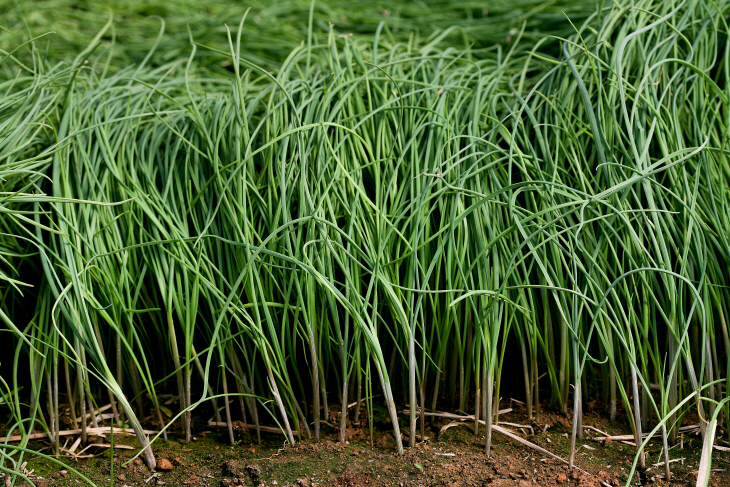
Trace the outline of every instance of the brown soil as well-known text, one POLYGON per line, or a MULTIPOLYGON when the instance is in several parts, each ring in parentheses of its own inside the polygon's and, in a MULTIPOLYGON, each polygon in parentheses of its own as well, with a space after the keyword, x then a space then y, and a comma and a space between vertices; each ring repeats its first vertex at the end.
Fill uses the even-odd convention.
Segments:
MULTIPOLYGON (((236 446, 227 445, 227 432, 218 430, 197 431, 194 442, 188 444, 172 435, 170 440, 160 440, 153 444, 159 467, 156 473, 150 472, 139 459, 130 462, 136 451, 115 449, 113 475, 110 469, 110 450, 103 450, 94 458, 78 461, 62 459, 98 485, 125 487, 162 486, 303 486, 348 487, 371 486, 492 486, 496 487, 569 486, 592 487, 625 485, 634 457, 634 447, 617 441, 601 442, 591 439, 601 435, 587 429, 576 455, 577 469, 572 471, 560 462, 499 434, 494 434, 491 458, 484 454, 483 427, 478 437, 474 436, 472 423, 450 428, 439 435, 439 429, 450 420, 434 419, 427 422, 426 441, 419 442, 400 457, 395 454, 393 435, 384 428, 374 432, 372 447, 367 429, 348 428, 348 443, 337 443, 337 430, 323 425, 323 440, 303 440, 292 446, 284 446, 281 435, 262 433, 263 445, 257 445, 252 431, 239 431, 236 446)), ((653 441, 647 449, 649 470, 635 474, 631 485, 686 486, 695 485, 701 445, 698 435, 687 435, 671 451, 670 459, 684 459, 672 463, 672 482, 662 480, 663 466, 651 466, 662 461, 660 441, 653 441)), ((539 422, 531 422, 532 429, 503 426, 566 460, 569 453, 570 420, 563 415, 543 412, 539 422)), ((77 486, 85 484, 69 471, 42 459, 31 458, 25 468, 36 486, 77 486)), ((711 485, 730 485, 730 452, 714 452, 711 485)), ((613 434, 627 434, 626 421, 613 423, 595 413, 588 413, 583 423, 613 434)), ((500 417, 500 421, 527 424, 524 412, 519 409, 500 417)), ((116 438, 116 444, 135 445, 134 437, 116 438)), ((39 449, 48 446, 37 442, 32 447, 39 449)))

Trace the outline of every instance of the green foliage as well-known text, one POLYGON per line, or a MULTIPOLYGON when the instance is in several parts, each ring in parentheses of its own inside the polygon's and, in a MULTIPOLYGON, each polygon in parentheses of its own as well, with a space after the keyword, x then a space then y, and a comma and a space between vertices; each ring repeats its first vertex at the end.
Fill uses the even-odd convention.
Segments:
POLYGON ((192 411, 211 401, 219 421, 223 412, 233 444, 232 417, 278 425, 292 444, 298 436, 318 436, 332 409, 340 409, 340 439, 365 402, 370 426, 382 403, 402 452, 396 401, 408 404, 410 446, 426 409, 470 409, 485 422, 488 454, 507 353, 521 358, 528 417, 539 418, 540 393, 548 392, 554 405, 573 414, 573 445, 581 433, 582 404, 588 396, 602 398, 613 416, 622 401, 636 434, 661 429, 666 444, 673 443, 683 415, 691 406, 712 419, 709 446, 726 407, 730 343, 726 320, 729 277, 727 128, 730 121, 727 18, 730 3, 621 1, 570 6, 511 1, 488 13, 471 6, 432 3, 394 6, 285 3, 239 12, 213 1, 203 14, 195 1, 171 11, 168 3, 131 3, 122 9, 119 27, 93 3, 50 17, 51 7, 25 8, 24 25, 0 17, 17 41, 58 24, 57 34, 35 38, 2 62, 0 111, 0 292, 4 296, 0 316, 13 335, 11 372, 4 376, 2 402, 10 408, 12 431, 59 430, 59 396, 65 391, 73 419, 86 432, 86 411, 110 399, 115 423, 129 423, 144 446, 148 442, 140 421, 151 409, 160 426, 177 422, 190 440, 192 411), (163 15, 168 33, 155 31, 150 14, 163 15), (244 20, 232 31, 222 21, 236 15, 244 20), (162 402, 172 392, 178 406, 162 402))

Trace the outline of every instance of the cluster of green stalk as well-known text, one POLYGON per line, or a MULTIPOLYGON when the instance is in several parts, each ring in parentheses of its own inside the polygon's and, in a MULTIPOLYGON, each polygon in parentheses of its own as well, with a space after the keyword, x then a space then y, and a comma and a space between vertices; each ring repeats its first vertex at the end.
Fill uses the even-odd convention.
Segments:
POLYGON ((323 423, 338 429, 343 442, 348 421, 367 420, 372 436, 374 403, 387 406, 398 452, 424 434, 427 410, 456 409, 473 413, 475 434, 485 433, 485 452, 489 454, 507 353, 521 356, 527 417, 539 421, 540 405, 548 403, 573 416, 571 467, 577 438, 582 438, 582 407, 592 397, 607 404, 613 419, 622 405, 638 443, 634 468, 645 465, 643 433, 661 433, 667 478, 669 449, 687 412, 697 411, 705 444, 698 485, 707 485, 715 431, 727 421, 730 342, 726 320, 729 279, 728 125, 730 121, 727 1, 635 1, 582 6, 571 36, 563 37, 566 24, 555 20, 555 35, 534 34, 535 17, 556 19, 558 9, 537 5, 496 44, 512 15, 475 40, 464 26, 435 28, 433 35, 398 33, 385 21, 354 35, 316 23, 322 6, 308 5, 308 26, 277 27, 303 40, 275 60, 263 48, 251 59, 245 47, 252 13, 210 46, 186 32, 188 52, 161 57, 157 49, 166 42, 162 29, 146 55, 134 65, 116 63, 111 19, 75 60, 51 64, 38 38, 3 56, 0 107, 0 223, 0 317, 12 337, 13 359, 3 359, 2 402, 11 412, 9 433, 24 436, 20 447, 3 446, 0 471, 16 465, 32 431, 48 431, 56 454, 62 454, 60 416, 66 413, 86 438, 87 418, 97 422, 96 407, 110 401, 114 424, 128 424, 137 434, 150 468, 156 463, 141 421, 150 412, 160 427, 178 429, 191 441, 193 416, 213 410, 234 443, 233 421, 280 426, 290 444, 298 437, 319 437, 323 423), (397 402, 407 405, 408 426, 401 437, 397 402), (164 406, 165 393, 178 398, 176 412, 164 406))
MULTIPOLYGON (((372 38, 383 21, 393 39, 407 41, 410 36, 425 38, 437 30, 451 29, 445 42, 461 49, 466 43, 478 47, 489 47, 502 42, 524 23, 526 40, 531 43, 547 35, 567 36, 574 32, 570 22, 582 22, 593 10, 596 0, 493 0, 489 2, 426 0, 414 2, 391 0, 360 0, 354 3, 346 0, 329 0, 312 4, 310 0, 254 0, 243 2, 228 0, 209 0, 203 3, 196 0, 128 0, 111 4, 104 0, 87 0, 80 2, 65 0, 26 0, 0 11, 0 27, 0 47, 17 46, 18 33, 33 32, 37 33, 54 32, 53 36, 37 43, 45 59, 53 63, 68 61, 69 56, 82 51, 104 26, 112 12, 116 20, 101 39, 103 45, 114 43, 114 62, 107 68, 113 71, 141 62, 148 54, 153 43, 158 43, 150 62, 155 65, 184 59, 190 52, 189 35, 193 35, 197 42, 227 51, 226 23, 236 25, 247 10, 251 12, 243 28, 241 45, 246 59, 270 70, 276 70, 294 48, 307 38, 310 27, 307 21, 311 14, 311 26, 316 32, 327 33, 332 25, 339 33, 372 38), (161 18, 165 21, 165 35, 157 40, 161 18)), ((211 50, 200 50, 196 56, 196 69, 227 76, 230 61, 211 50)))

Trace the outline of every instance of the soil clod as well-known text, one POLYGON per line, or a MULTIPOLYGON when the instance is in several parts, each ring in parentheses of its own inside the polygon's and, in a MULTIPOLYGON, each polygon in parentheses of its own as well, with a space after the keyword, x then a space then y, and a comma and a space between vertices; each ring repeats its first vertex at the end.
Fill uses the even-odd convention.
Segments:
POLYGON ((240 472, 240 466, 238 461, 232 460, 228 460, 222 464, 222 470, 225 476, 230 476, 234 477, 239 476, 240 472))
POLYGON ((254 485, 259 485, 261 482, 260 477, 261 475, 261 471, 259 467, 255 465, 247 465, 246 467, 246 471, 251 479, 253 481, 254 485))

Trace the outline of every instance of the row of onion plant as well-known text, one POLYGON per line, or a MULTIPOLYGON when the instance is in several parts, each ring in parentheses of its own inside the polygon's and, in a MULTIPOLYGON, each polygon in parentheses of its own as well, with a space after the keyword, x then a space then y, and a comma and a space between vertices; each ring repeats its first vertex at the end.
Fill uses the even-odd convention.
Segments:
POLYGON ((726 321, 728 238, 727 152, 728 100, 727 2, 649 2, 600 4, 569 37, 533 36, 524 21, 505 43, 487 47, 453 42, 458 26, 403 42, 382 22, 369 37, 316 28, 312 7, 306 39, 273 68, 245 55, 246 16, 218 48, 188 37, 188 58, 160 62, 153 49, 137 66, 114 66, 114 44, 105 44, 112 22, 72 62, 53 68, 27 66, 14 57, 19 74, 3 99, 4 258, 2 319, 14 338, 13 379, 4 381, 3 400, 24 440, 38 427, 50 433, 55 454, 61 454, 60 417, 68 415, 86 442, 87 418, 96 427, 100 402, 110 402, 114 424, 128 424, 138 437, 148 466, 155 468, 153 446, 141 420, 152 415, 161 436, 175 430, 191 441, 194 415, 212 413, 234 442, 234 420, 250 424, 260 439, 262 425, 277 425, 291 444, 333 426, 343 442, 348 424, 366 418, 372 438, 375 401, 387 408, 398 453, 425 436, 426 413, 451 408, 473 413, 475 435, 483 431, 489 455, 508 353, 520 356, 527 416, 537 421, 546 403, 572 416, 571 467, 582 431, 583 405, 594 397, 604 402, 613 419, 623 406, 637 442, 635 466, 645 467, 644 449, 655 431, 662 437, 665 473, 669 479, 669 451, 689 410, 698 410, 705 445, 698 483, 707 485, 716 427, 725 423, 729 339, 726 321), (21 295, 19 273, 33 273, 34 289, 21 295), (225 60, 226 72, 203 70, 211 56, 225 60), (178 410, 169 410, 162 399, 172 394, 178 410))

